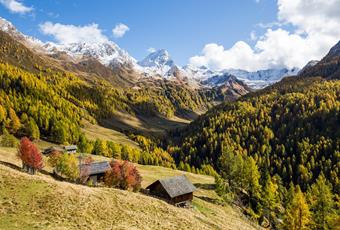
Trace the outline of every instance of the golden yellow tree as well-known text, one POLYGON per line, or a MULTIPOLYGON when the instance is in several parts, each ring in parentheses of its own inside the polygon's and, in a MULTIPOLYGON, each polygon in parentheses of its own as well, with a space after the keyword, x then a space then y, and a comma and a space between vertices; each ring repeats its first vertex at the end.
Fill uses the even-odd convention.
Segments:
POLYGON ((309 229, 309 225, 311 220, 311 217, 308 205, 305 199, 304 195, 299 186, 297 186, 293 198, 288 205, 284 219, 284 229, 291 230, 305 230, 309 229))

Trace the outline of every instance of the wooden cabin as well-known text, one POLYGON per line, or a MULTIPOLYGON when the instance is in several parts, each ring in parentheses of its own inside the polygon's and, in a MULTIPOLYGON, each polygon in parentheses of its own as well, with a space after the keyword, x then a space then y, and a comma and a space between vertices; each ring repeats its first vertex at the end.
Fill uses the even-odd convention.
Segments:
POLYGON ((54 152, 56 152, 63 153, 64 151, 64 149, 60 147, 56 146, 52 146, 47 148, 42 152, 44 155, 48 155, 54 152))
POLYGON ((181 175, 183 176, 176 176, 158 180, 153 183, 146 188, 147 189, 148 189, 151 195, 154 195, 163 199, 164 199, 170 203, 175 205, 178 206, 184 206, 191 202, 193 199, 193 193, 196 189, 196 188, 188 179, 185 175, 181 175))
POLYGON ((105 161, 101 161, 103 162, 93 162, 89 164, 82 164, 80 167, 81 170, 88 170, 88 172, 84 172, 88 175, 89 175, 89 179, 88 180, 92 182, 93 185, 96 185, 98 181, 102 181, 105 175, 105 173, 106 171, 111 169, 109 162, 105 161))
POLYGON ((77 146, 75 145, 72 145, 68 146, 64 146, 64 151, 67 153, 76 153, 77 151, 77 146))

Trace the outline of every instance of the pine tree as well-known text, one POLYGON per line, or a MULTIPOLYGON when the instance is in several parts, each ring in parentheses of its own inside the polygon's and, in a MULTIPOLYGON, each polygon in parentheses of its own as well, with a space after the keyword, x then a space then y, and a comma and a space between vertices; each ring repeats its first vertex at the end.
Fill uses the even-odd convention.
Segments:
POLYGON ((36 123, 33 118, 29 118, 26 129, 27 129, 27 133, 30 138, 34 140, 39 139, 40 137, 40 132, 38 127, 36 123))
POLYGON ((288 205, 285 215, 284 220, 284 229, 291 230, 305 230, 309 229, 309 225, 311 221, 310 216, 311 218, 311 216, 308 205, 305 199, 304 195, 299 186, 296 187, 298 188, 296 188, 292 199, 288 205))
POLYGON ((334 203, 331 185, 328 184, 323 174, 321 174, 316 181, 311 187, 310 192, 309 190, 310 203, 313 219, 315 229, 319 229, 321 230, 325 229, 329 229, 329 223, 335 211, 333 203, 334 203))
POLYGON ((280 203, 278 190, 278 186, 275 181, 274 179, 269 176, 266 182, 262 192, 263 208, 264 215, 271 223, 273 219, 274 219, 276 215, 275 212, 277 212, 277 209, 280 203))
POLYGON ((21 126, 20 120, 16 114, 16 113, 11 107, 9 111, 10 124, 10 128, 14 134, 15 133, 19 130, 19 129, 21 126))
POLYGON ((3 107, 3 106, 0 105, 0 123, 1 123, 5 120, 6 116, 6 111, 3 107))
POLYGON ((244 167, 244 180, 245 182, 244 187, 249 193, 251 199, 253 198, 257 198, 261 195, 260 194, 261 187, 259 183, 260 175, 258 168, 255 161, 252 157, 248 157, 245 162, 244 167))

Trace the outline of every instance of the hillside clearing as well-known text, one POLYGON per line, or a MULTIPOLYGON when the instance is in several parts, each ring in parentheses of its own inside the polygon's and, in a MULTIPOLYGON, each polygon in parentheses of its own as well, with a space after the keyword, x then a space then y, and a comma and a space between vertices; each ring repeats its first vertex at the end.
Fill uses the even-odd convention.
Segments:
POLYGON ((92 124, 89 122, 84 120, 82 123, 83 126, 82 129, 88 139, 93 141, 97 139, 105 140, 124 145, 127 145, 131 147, 139 148, 138 144, 135 142, 131 140, 124 134, 120 132, 97 125, 92 124))
MULTIPOLYGON (((212 189, 214 181, 213 177, 185 173, 195 185, 202 185, 195 194, 193 205, 194 209, 187 209, 177 208, 163 201, 142 194, 102 187, 95 188, 58 181, 48 175, 40 174, 32 176, 22 172, 15 167, 21 164, 15 157, 15 148, 0 148, 0 161, 10 163, 14 167, 10 167, 0 164, 0 229, 122 229, 254 229, 250 222, 237 211, 231 207, 218 204, 218 197, 212 189)), ((137 165, 144 179, 143 188, 156 179, 166 176, 178 175, 184 172, 155 166, 145 166, 137 165)))

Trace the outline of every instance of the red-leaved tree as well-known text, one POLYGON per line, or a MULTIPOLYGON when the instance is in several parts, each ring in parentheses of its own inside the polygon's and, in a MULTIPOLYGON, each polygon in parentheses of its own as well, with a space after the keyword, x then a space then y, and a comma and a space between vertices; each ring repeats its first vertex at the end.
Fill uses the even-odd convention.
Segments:
POLYGON ((36 170, 39 170, 43 168, 43 159, 41 154, 38 149, 27 137, 23 137, 20 142, 20 143, 17 154, 20 159, 22 160, 23 168, 26 171, 32 174, 35 174, 36 170))
POLYGON ((115 160, 110 163, 111 169, 106 172, 104 181, 107 186, 118 188, 126 190, 139 191, 140 187, 141 189, 141 184, 142 178, 135 165, 127 161, 119 161, 115 160))

